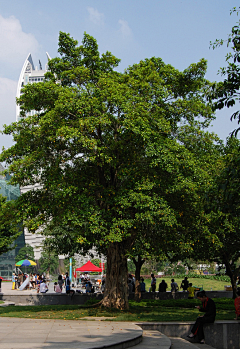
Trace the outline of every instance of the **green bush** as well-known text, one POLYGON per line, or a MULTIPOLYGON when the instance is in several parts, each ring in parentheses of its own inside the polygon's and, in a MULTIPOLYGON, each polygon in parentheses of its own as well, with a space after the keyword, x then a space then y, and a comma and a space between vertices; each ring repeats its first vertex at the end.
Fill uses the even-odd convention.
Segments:
POLYGON ((194 273, 189 272, 187 276, 186 274, 177 275, 178 278, 184 278, 186 275, 188 278, 192 278, 207 279, 213 280, 224 281, 230 283, 231 281, 229 277, 230 276, 224 275, 201 275, 194 273))

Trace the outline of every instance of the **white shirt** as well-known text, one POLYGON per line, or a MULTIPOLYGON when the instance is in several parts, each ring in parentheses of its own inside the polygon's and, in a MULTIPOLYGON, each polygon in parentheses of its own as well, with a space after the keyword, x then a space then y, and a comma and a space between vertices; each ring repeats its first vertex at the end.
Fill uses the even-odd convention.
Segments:
POLYGON ((48 289, 47 285, 43 282, 41 283, 40 284, 40 292, 42 293, 46 293, 47 288, 48 289))

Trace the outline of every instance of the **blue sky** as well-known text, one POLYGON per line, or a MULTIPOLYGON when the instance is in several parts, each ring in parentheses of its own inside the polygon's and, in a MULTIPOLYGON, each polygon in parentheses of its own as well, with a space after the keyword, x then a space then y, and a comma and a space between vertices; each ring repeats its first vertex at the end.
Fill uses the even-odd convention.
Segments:
MULTIPOLYGON (((213 50, 209 48, 210 42, 218 38, 226 38, 232 27, 239 20, 236 15, 230 16, 230 9, 239 5, 236 1, 228 0, 105 0, 70 0, 66 1, 47 0, 35 1, 23 0, 19 1, 13 0, 6 1, 0 0, 0 130, 4 123, 8 124, 15 121, 15 98, 18 79, 23 63, 30 52, 36 65, 40 58, 43 66, 46 62, 46 51, 53 57, 57 56, 58 31, 68 32, 81 43, 84 30, 97 39, 100 52, 110 51, 121 60, 119 71, 122 71, 130 65, 138 62, 142 59, 153 56, 160 57, 167 63, 181 70, 204 57, 208 60, 208 69, 206 77, 212 81, 221 80, 221 76, 217 75, 219 67, 225 66, 225 56, 228 51, 226 46, 213 50)), ((232 109, 219 111, 211 129, 224 140, 235 127, 237 123, 229 122, 232 109)), ((11 136, 0 136, 0 146, 9 147, 12 143, 11 136)))

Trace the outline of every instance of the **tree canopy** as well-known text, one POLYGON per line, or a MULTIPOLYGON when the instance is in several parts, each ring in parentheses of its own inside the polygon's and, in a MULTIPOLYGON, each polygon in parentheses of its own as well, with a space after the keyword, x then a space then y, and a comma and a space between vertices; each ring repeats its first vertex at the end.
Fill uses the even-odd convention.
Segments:
POLYGON ((184 142, 179 127, 201 128, 208 126, 213 117, 211 105, 206 101, 206 93, 209 89, 209 82, 205 79, 206 63, 204 59, 181 72, 156 57, 143 60, 120 73, 115 70, 120 61, 109 52, 100 56, 96 40, 85 33, 81 45, 68 34, 59 32, 59 56, 48 62, 49 69, 43 82, 26 85, 18 102, 21 107, 21 121, 5 126, 4 133, 13 135, 16 144, 1 153, 0 160, 8 164, 12 176, 11 183, 23 186, 38 185, 19 197, 17 203, 25 224, 32 233, 43 227, 61 227, 78 233, 76 239, 79 246, 90 248, 92 244, 107 257, 107 275, 103 304, 123 309, 128 307, 127 268, 127 254, 132 251, 136 242, 156 244, 170 250, 178 245, 188 249, 188 242, 196 231, 204 230, 201 224, 202 218, 200 192, 208 185, 208 169, 184 142), (36 111, 34 115, 27 114, 32 110, 36 111))
MULTIPOLYGON (((240 21, 239 19, 235 26, 233 26, 231 32, 226 40, 220 39, 211 44, 214 49, 227 43, 227 45, 231 50, 226 56, 226 60, 227 66, 219 69, 221 74, 225 79, 221 82, 213 84, 211 91, 209 95, 210 99, 215 100, 215 109, 221 109, 225 107, 229 108, 235 106, 237 101, 239 101, 239 97, 240 93, 239 89, 240 87, 240 65, 239 67, 240 59, 240 21)), ((238 125, 240 122, 240 110, 237 110, 231 114, 231 120, 235 119, 238 120, 238 125)), ((240 8, 234 7, 230 12, 230 14, 235 13, 238 15, 240 8)), ((240 128, 239 127, 233 132, 236 136, 240 129, 240 128)))

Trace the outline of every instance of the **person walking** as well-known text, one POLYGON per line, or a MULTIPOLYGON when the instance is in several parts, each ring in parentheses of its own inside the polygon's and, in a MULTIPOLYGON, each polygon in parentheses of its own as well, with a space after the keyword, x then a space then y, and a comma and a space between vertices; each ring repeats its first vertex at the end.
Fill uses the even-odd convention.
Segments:
POLYGON ((202 302, 202 306, 196 306, 201 312, 205 312, 206 313, 202 316, 198 317, 192 329, 191 328, 191 333, 186 337, 191 338, 198 336, 199 342, 202 344, 206 343, 205 342, 204 336, 203 325, 206 323, 214 323, 216 315, 216 307, 214 302, 212 299, 208 298, 204 290, 197 293, 197 298, 202 302))

